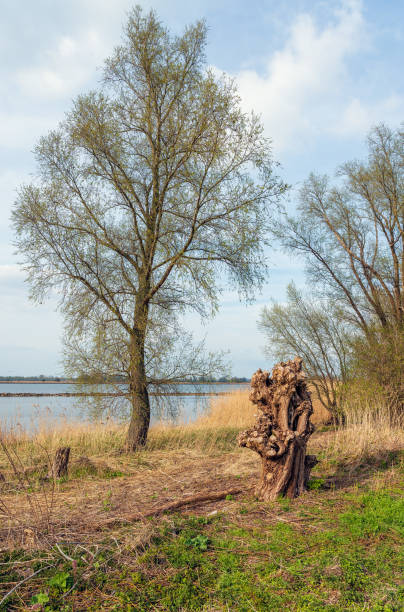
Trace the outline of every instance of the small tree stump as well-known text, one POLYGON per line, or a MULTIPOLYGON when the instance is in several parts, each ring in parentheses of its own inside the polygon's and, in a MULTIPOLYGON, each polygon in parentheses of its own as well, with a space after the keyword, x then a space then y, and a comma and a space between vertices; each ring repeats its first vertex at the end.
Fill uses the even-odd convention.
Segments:
POLYGON ((307 455, 305 456, 304 477, 304 489, 308 489, 308 483, 310 478, 310 474, 312 469, 318 462, 318 461, 315 455, 307 455))
POLYGON ((291 498, 299 496, 305 489, 310 476, 310 471, 317 461, 314 455, 306 455, 306 447, 308 439, 315 429, 309 418, 313 411, 310 392, 307 390, 306 377, 302 370, 302 358, 296 358, 286 363, 282 362, 274 366, 271 379, 268 372, 260 369, 253 375, 251 382, 250 400, 257 405, 259 411, 256 424, 250 429, 240 433, 237 438, 240 446, 249 448, 255 451, 261 456, 262 464, 261 480, 256 492, 259 498, 266 501, 275 500, 280 494, 291 498))
POLYGON ((50 477, 55 478, 60 478, 67 475, 68 469, 68 465, 70 453, 70 447, 62 447, 56 450, 51 472, 50 477))

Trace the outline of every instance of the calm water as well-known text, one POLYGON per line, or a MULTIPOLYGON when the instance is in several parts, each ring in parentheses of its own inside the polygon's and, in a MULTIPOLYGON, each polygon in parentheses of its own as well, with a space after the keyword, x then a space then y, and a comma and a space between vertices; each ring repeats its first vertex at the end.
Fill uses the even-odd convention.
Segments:
MULTIPOLYGON (((130 406, 126 400, 109 398, 94 401, 90 398, 60 397, 0 397, 0 428, 13 426, 31 429, 43 423, 61 422, 65 420, 71 421, 88 420, 92 411, 98 413, 103 408, 100 419, 104 421, 108 413, 114 418, 126 418, 130 406)), ((209 404, 210 397, 185 396, 187 397, 151 397, 152 421, 191 421, 204 412, 209 404)), ((82 392, 83 388, 72 384, 20 383, 0 383, 0 393, 63 393, 82 392)), ((222 392, 230 392, 238 389, 247 388, 247 384, 218 384, 212 385, 201 384, 197 385, 176 385, 176 391, 190 393, 197 392, 209 393, 222 392)))

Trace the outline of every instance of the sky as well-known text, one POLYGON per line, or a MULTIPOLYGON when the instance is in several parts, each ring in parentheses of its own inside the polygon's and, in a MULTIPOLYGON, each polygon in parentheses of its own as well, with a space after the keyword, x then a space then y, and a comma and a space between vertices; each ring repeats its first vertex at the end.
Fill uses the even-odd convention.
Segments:
MULTIPOLYGON (((400 0, 274 0, 170 0, 138 1, 145 10, 154 9, 162 21, 174 32, 180 33, 186 24, 205 18, 209 27, 207 57, 209 65, 234 77, 238 86, 243 108, 260 113, 266 134, 272 141, 274 158, 280 162, 280 175, 292 187, 289 206, 294 207, 299 187, 311 171, 333 174, 340 163, 366 155, 365 137, 370 128, 382 121, 395 128, 403 121, 404 77, 402 69, 404 44, 404 3, 400 0)), ((0 81, 0 375, 62 374, 61 351, 62 322, 55 297, 38 306, 29 300, 29 290, 15 252, 10 224, 10 214, 18 186, 29 181, 35 171, 33 149, 40 136, 56 126, 76 96, 97 86, 103 61, 120 41, 122 26, 133 3, 127 0, 25 0, 3 0, 0 27, 1 70, 0 81)), ((247 306, 239 302, 236 294, 224 288, 219 314, 212 321, 202 324, 194 314, 186 316, 185 323, 198 339, 205 337, 208 350, 228 349, 234 376, 249 376, 259 367, 272 367, 263 351, 265 339, 256 327, 262 306, 274 300, 283 301, 287 284, 293 279, 300 288, 305 286, 303 264, 280 253, 275 246, 268 251, 269 271, 267 281, 253 304, 247 306)))

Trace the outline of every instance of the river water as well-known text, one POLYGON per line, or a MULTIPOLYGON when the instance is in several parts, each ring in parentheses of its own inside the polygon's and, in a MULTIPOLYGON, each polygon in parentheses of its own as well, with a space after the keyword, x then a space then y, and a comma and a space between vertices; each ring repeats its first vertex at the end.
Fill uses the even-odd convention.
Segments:
MULTIPOLYGON (((126 419, 130 408, 126 399, 118 398, 54 397, 44 396, 42 397, 0 397, 0 429, 19 428, 30 430, 45 425, 76 421, 87 421, 96 415, 103 422, 106 418, 121 419, 126 419)), ((160 421, 169 422, 190 422, 205 412, 208 406, 212 396, 187 395, 175 397, 151 397, 152 423, 160 421)), ((73 384, 61 383, 0 383, 0 393, 25 393, 42 394, 91 392, 90 388, 73 384)), ((245 389, 249 386, 245 383, 225 384, 177 385, 168 390, 183 393, 226 393, 239 389, 245 389)), ((93 389, 93 391, 114 392, 114 389, 93 389)))

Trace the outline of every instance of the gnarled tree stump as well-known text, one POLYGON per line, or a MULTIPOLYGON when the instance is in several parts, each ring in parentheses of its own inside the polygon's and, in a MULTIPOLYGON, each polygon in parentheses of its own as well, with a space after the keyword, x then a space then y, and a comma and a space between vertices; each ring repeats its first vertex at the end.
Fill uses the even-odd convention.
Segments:
POLYGON ((262 458, 262 472, 260 484, 257 488, 257 494, 260 499, 267 501, 276 499, 281 494, 291 498, 299 496, 305 490, 310 474, 311 469, 318 461, 313 455, 306 455, 306 447, 308 439, 315 429, 309 418, 313 411, 310 393, 307 389, 306 378, 302 368, 302 358, 296 358, 286 363, 282 362, 274 366, 271 379, 268 372, 260 369, 253 375, 251 382, 250 400, 257 405, 259 412, 256 424, 250 429, 240 433, 238 437, 238 445, 255 450, 262 458))

